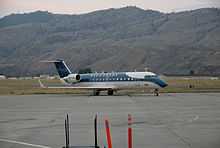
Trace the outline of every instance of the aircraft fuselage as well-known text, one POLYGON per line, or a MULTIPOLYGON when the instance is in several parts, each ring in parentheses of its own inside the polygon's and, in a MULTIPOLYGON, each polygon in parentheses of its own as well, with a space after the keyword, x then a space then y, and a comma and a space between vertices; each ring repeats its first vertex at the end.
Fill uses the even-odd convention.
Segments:
POLYGON ((155 74, 151 72, 113 72, 111 73, 96 73, 82 74, 71 74, 66 77, 62 78, 64 82, 73 86, 80 87, 84 87, 88 86, 95 87, 100 87, 121 88, 130 88, 141 87, 158 88, 162 88, 167 86, 168 85, 155 74), (77 80, 76 77, 78 75, 79 77, 77 80))

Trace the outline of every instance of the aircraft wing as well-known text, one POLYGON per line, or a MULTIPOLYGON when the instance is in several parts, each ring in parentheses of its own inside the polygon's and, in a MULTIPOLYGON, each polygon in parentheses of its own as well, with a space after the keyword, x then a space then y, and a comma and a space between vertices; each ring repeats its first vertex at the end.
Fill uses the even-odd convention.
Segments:
POLYGON ((38 79, 38 81, 40 85, 41 88, 56 89, 83 89, 87 90, 92 89, 99 89, 103 90, 112 89, 116 89, 116 88, 112 86, 112 87, 99 86, 93 87, 89 86, 89 87, 84 86, 86 87, 78 86, 46 86, 42 83, 40 79, 38 79))

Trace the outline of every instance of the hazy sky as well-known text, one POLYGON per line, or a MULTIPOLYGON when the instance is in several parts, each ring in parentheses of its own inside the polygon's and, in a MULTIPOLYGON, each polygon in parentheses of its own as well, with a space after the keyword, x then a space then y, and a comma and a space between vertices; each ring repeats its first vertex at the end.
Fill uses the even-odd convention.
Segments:
POLYGON ((30 12, 38 10, 44 10, 55 13, 60 13, 77 14, 91 12, 91 11, 104 9, 111 8, 118 8, 126 6, 136 6, 145 9, 149 9, 158 10, 164 12, 168 12, 177 11, 188 10, 206 7, 220 7, 220 0, 0 0, 0 16, 9 15, 7 14, 14 13, 19 13, 30 12))

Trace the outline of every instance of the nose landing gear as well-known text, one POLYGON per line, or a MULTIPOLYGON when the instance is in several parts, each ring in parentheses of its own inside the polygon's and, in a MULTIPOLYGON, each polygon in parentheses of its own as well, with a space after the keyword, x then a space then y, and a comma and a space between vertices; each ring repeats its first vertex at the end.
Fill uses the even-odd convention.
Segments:
POLYGON ((155 89, 154 92, 154 96, 159 96, 159 89, 155 89))

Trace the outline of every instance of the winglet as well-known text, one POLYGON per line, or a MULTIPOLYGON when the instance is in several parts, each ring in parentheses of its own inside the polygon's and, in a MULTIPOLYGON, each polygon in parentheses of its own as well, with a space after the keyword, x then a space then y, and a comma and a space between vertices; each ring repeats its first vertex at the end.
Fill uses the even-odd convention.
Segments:
POLYGON ((41 88, 46 88, 44 84, 42 83, 40 79, 38 79, 39 84, 41 88))

